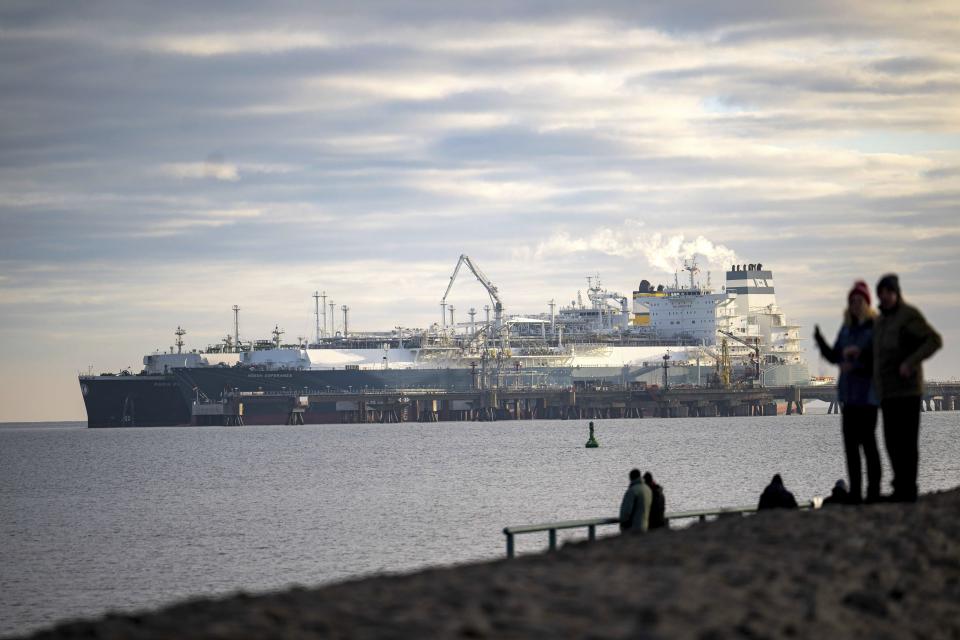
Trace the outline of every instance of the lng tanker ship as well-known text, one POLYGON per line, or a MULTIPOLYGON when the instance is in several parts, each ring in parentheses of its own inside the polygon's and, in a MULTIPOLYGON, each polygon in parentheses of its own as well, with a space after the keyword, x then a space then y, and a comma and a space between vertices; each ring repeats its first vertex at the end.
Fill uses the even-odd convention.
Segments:
MULTIPOLYGON (((568 305, 549 304, 549 311, 519 315, 506 313, 497 289, 468 256, 461 256, 441 304, 441 321, 425 329, 398 328, 385 332, 348 332, 346 310, 338 332, 330 309, 330 329, 321 329, 320 312, 327 326, 326 301, 315 293, 317 329, 314 341, 287 345, 276 327, 272 340, 240 341, 236 306, 234 332, 216 346, 184 352, 183 330, 177 327, 175 345, 168 351, 144 355, 142 372, 79 376, 90 427, 190 425, 193 404, 214 401, 229 392, 317 392, 404 389, 463 390, 504 387, 569 387, 578 383, 633 384, 662 382, 665 360, 670 384, 702 385, 747 383, 768 385, 807 384, 810 378, 799 344, 799 326, 789 324, 776 303, 772 273, 759 264, 732 265, 719 292, 697 280, 700 269, 693 260, 684 263, 685 283, 677 275, 670 287, 643 280, 630 297, 603 288, 598 277, 587 278, 586 301, 581 291, 568 305), (457 322, 446 300, 462 265, 467 267, 486 289, 490 299, 482 318, 471 308, 468 321, 457 322)), ((276 415, 245 416, 246 424, 276 424, 276 415)), ((314 420, 322 422, 335 407, 312 407, 314 420)))

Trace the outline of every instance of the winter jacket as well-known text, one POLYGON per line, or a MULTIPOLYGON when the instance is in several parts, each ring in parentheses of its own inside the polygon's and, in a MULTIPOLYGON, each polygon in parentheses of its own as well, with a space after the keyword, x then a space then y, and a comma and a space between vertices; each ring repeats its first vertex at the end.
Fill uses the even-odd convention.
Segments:
POLYGON ((651 529, 666 527, 665 514, 665 496, 661 485, 656 484, 651 487, 652 497, 651 507, 649 515, 648 528, 651 529))
POLYGON ((793 495, 781 484, 770 483, 764 490, 760 498, 758 506, 758 510, 781 508, 795 509, 799 507, 793 495))
POLYGON ((640 479, 631 482, 623 497, 620 510, 620 530, 647 531, 649 522, 649 516, 652 503, 652 494, 650 488, 640 479))
POLYGON ((942 345, 942 338, 926 321, 922 314, 916 308, 901 301, 897 306, 889 310, 882 310, 875 323, 874 334, 874 382, 879 400, 900 397, 921 396, 923 391, 923 376, 921 362, 937 351, 942 345), (900 375, 900 367, 905 362, 913 368, 912 375, 905 378, 900 375))
POLYGON ((851 324, 843 323, 833 347, 829 346, 817 332, 815 335, 820 351, 824 358, 832 363, 840 365, 846 362, 853 365, 852 370, 846 371, 841 368, 837 384, 838 399, 841 403, 862 406, 879 404, 873 385, 873 347, 874 325, 872 318, 862 323, 851 324), (852 346, 859 348, 860 352, 858 357, 845 359, 843 354, 845 349, 852 346))

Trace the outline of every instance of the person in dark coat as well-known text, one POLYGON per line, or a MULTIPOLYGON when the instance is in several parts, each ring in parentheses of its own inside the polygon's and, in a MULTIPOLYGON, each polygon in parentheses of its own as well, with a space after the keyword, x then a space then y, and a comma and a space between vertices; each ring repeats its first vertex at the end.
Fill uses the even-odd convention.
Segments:
POLYGON ((922 362, 942 347, 942 338, 927 322, 919 310, 903 301, 898 278, 895 274, 887 274, 876 284, 881 312, 875 323, 874 352, 874 379, 883 417, 884 440, 893 471, 893 501, 913 502, 917 499, 918 440, 919 436, 920 406, 923 390, 922 362))
POLYGON ((643 476, 644 482, 650 489, 652 493, 652 500, 649 518, 648 528, 651 529, 666 527, 665 510, 665 497, 662 486, 655 482, 650 472, 646 472, 643 476))
POLYGON ((830 496, 829 496, 823 500, 823 506, 849 504, 853 502, 853 501, 847 489, 846 483, 840 478, 835 484, 830 496))
POLYGON ((881 482, 881 464, 875 435, 879 402, 873 387, 873 344, 875 312, 870 308, 870 291, 865 281, 857 281, 848 295, 848 306, 844 314, 844 322, 832 347, 825 341, 817 325, 814 336, 823 357, 830 362, 839 365, 840 372, 837 384, 837 396, 842 412, 842 433, 849 480, 850 501, 856 503, 862 501, 861 449, 866 462, 867 480, 867 502, 873 502, 879 498, 881 482))
POLYGON ((764 510, 780 508, 795 509, 799 507, 792 493, 785 488, 782 478, 779 474, 775 474, 772 479, 770 484, 765 488, 760 498, 757 510, 764 510))

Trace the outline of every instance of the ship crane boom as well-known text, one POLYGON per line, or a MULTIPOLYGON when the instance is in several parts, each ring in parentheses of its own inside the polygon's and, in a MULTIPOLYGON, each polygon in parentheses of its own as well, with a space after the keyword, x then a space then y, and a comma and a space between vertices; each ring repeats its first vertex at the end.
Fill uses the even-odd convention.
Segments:
MULTIPOLYGON (((441 307, 445 314, 446 301, 462 265, 466 264, 469 269, 486 290, 490 298, 495 313, 494 320, 494 326, 498 329, 502 324, 503 305, 499 296, 497 288, 492 282, 474 262, 470 257, 465 254, 461 254, 451 277, 450 281, 441 301, 441 307)), ((445 325, 445 315, 444 316, 444 327, 445 325)))
POLYGON ((740 337, 730 332, 723 330, 718 330, 718 332, 745 346, 754 351, 755 355, 754 372, 755 381, 760 382, 760 377, 761 348, 758 340, 755 342, 751 342, 740 337))

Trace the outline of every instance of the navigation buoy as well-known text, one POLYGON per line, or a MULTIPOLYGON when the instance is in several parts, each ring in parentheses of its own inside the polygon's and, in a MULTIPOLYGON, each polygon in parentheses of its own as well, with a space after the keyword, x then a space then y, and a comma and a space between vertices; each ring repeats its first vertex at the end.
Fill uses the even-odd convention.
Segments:
POLYGON ((585 446, 587 448, 598 448, 599 444, 594 435, 594 423, 591 421, 589 424, 589 438, 585 446))

